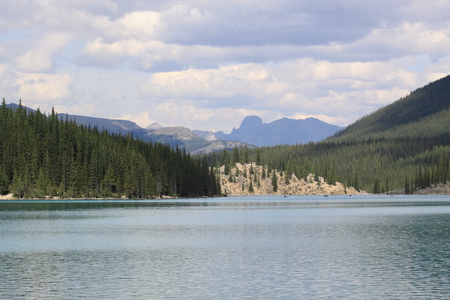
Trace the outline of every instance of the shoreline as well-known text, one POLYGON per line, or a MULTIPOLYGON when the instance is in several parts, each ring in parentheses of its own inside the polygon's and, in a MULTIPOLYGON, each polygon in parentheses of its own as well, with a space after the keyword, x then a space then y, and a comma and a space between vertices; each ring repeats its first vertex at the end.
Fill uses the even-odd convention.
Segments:
MULTIPOLYGON (((33 201, 46 200, 50 201, 69 200, 145 200, 143 199, 131 198, 127 198, 124 196, 118 197, 96 198, 82 197, 84 198, 71 198, 51 197, 49 196, 37 198, 21 198, 15 197, 11 192, 10 194, 4 195, 0 195, 0 201, 15 201, 26 200, 33 201)), ((177 197, 167 196, 163 196, 161 197, 157 197, 145 199, 146 200, 151 200, 172 199, 180 199, 177 197)))

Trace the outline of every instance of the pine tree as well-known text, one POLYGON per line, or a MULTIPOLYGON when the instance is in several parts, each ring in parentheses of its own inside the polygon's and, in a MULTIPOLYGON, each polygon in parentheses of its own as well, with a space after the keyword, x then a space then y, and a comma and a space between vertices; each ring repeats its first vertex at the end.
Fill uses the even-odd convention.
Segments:
POLYGON ((272 183, 273 191, 276 192, 277 192, 278 188, 277 177, 276 172, 274 169, 273 172, 272 183))
POLYGON ((375 180, 373 188, 373 193, 376 194, 380 194, 380 186, 378 178, 375 178, 375 180))
POLYGON ((250 179, 249 189, 248 187, 249 193, 254 193, 254 190, 253 185, 251 180, 250 179))
POLYGON ((411 194, 409 183, 408 178, 407 176, 405 179, 404 190, 405 188, 405 193, 406 195, 411 194))
POLYGON ((262 165, 261 158, 261 152, 260 148, 257 148, 256 151, 256 164, 258 165, 262 165))
POLYGON ((233 182, 234 182, 233 177, 233 176, 230 171, 229 175, 228 180, 230 183, 233 182))
POLYGON ((354 177, 353 183, 354 185, 353 187, 358 191, 360 190, 359 183, 358 173, 356 170, 354 177))
POLYGON ((285 184, 287 185, 291 184, 290 183, 289 177, 291 176, 286 175, 285 178, 285 184))
POLYGON ((240 155, 239 150, 237 146, 236 145, 233 149, 233 165, 240 162, 240 155))

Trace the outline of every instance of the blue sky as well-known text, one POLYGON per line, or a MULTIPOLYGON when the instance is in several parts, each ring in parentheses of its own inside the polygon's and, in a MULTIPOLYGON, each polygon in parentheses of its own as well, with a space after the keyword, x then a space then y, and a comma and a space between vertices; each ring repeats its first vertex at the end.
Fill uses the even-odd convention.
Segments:
POLYGON ((17 103, 20 98, 26 106, 48 112, 54 107, 57 112, 99 117, 131 120, 144 127, 156 122, 164 126, 184 126, 192 129, 229 131, 238 126, 246 115, 259 115, 265 123, 284 117, 299 119, 314 117, 335 125, 346 126, 381 107, 397 100, 419 87, 445 76, 450 72, 450 1, 361 0, 308 0, 210 1, 204 0, 182 1, 46 0, 32 1, 22 0, 12 1, 0 0, 0 97, 4 97, 7 103, 17 103))

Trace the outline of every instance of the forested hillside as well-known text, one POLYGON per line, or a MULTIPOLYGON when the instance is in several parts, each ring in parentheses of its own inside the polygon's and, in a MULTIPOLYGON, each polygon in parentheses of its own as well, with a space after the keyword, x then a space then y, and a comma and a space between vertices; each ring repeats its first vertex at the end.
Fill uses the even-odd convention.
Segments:
POLYGON ((338 133, 330 140, 337 141, 342 141, 365 140, 378 138, 435 137, 449 133, 450 129, 450 75, 418 89, 407 96, 362 118, 338 133))
POLYGON ((311 173, 322 177, 331 184, 337 181, 349 186, 375 193, 381 193, 401 189, 406 193, 413 193, 418 189, 425 188, 438 183, 447 182, 450 178, 450 166, 449 162, 450 144, 450 77, 446 77, 413 92, 409 95, 365 117, 328 139, 321 142, 290 146, 261 147, 255 150, 239 150, 219 155, 212 159, 231 166, 236 162, 254 161, 270 169, 283 170, 287 174, 294 174, 299 178, 304 178, 311 173))
POLYGON ((141 198, 158 197, 164 195, 187 197, 192 196, 212 196, 220 194, 220 186, 215 174, 210 169, 206 159, 200 160, 192 157, 179 149, 173 149, 168 146, 156 143, 143 142, 128 135, 110 134, 106 131, 101 132, 96 128, 81 126, 70 120, 60 120, 54 111, 48 116, 38 111, 27 111, 20 104, 17 109, 7 108, 4 99, 0 111, 0 190, 1 194, 12 193, 19 197, 34 198, 49 196, 56 196, 64 198, 79 197, 114 197, 141 198))

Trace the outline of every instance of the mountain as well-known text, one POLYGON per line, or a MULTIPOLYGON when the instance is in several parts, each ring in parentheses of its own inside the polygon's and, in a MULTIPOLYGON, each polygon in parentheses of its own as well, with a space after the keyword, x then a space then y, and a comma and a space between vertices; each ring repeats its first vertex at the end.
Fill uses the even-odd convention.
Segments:
POLYGON ((299 120, 284 118, 268 123, 263 123, 260 117, 256 116, 246 116, 243 120, 239 128, 234 128, 230 134, 226 134, 221 131, 215 133, 207 131, 193 131, 198 135, 209 140, 218 139, 231 141, 238 141, 260 147, 261 146, 289 145, 300 144, 304 144, 310 142, 317 142, 331 136, 344 128, 329 124, 314 118, 310 118, 299 120))
POLYGON ((407 96, 400 99, 395 102, 380 109, 362 118, 336 134, 331 140, 336 141, 346 141, 365 140, 377 138, 401 138, 434 137, 448 134, 450 129, 450 75, 416 90, 407 96))
POLYGON ((150 125, 145 128, 147 130, 155 130, 163 128, 161 125, 157 123, 154 123, 150 125))
POLYGON ((141 131, 138 132, 140 138, 144 140, 151 140, 155 142, 159 142, 173 146, 184 147, 190 154, 201 154, 215 152, 225 149, 231 150, 235 147, 242 147, 246 146, 249 148, 254 148, 254 146, 244 144, 240 142, 233 141, 213 140, 207 140, 204 138, 199 136, 191 130, 184 127, 162 127, 155 130, 148 130, 144 133, 141 131))
POLYGON ((119 120, 99 118, 75 115, 58 114, 58 117, 63 121, 66 117, 70 120, 74 120, 77 124, 82 125, 94 127, 94 126, 101 130, 106 129, 110 132, 115 133, 125 133, 129 132, 143 130, 137 124, 131 121, 125 120, 119 120))
POLYGON ((139 137, 144 140, 149 140, 166 144, 173 146, 179 146, 180 148, 184 148, 189 152, 198 152, 202 153, 202 149, 209 146, 209 142, 201 138, 194 133, 190 130, 184 127, 161 127, 161 128, 154 130, 139 131, 138 134, 139 137))
POLYGON ((208 141, 221 140, 223 140, 223 138, 218 138, 215 134, 214 132, 210 131, 193 130, 194 133, 200 137, 208 141))
MULTIPOLYGON (((100 118, 91 117, 75 115, 63 114, 58 114, 59 119, 62 120, 68 119, 69 120, 74 120, 78 124, 92 127, 96 127, 100 130, 105 129, 112 133, 125 133, 132 131, 138 131, 142 129, 135 123, 131 121, 125 120, 119 120, 100 118)), ((9 108, 18 109, 19 105, 13 103, 5 105, 9 108)), ((28 111, 36 111, 27 107, 23 107, 28 111)))

